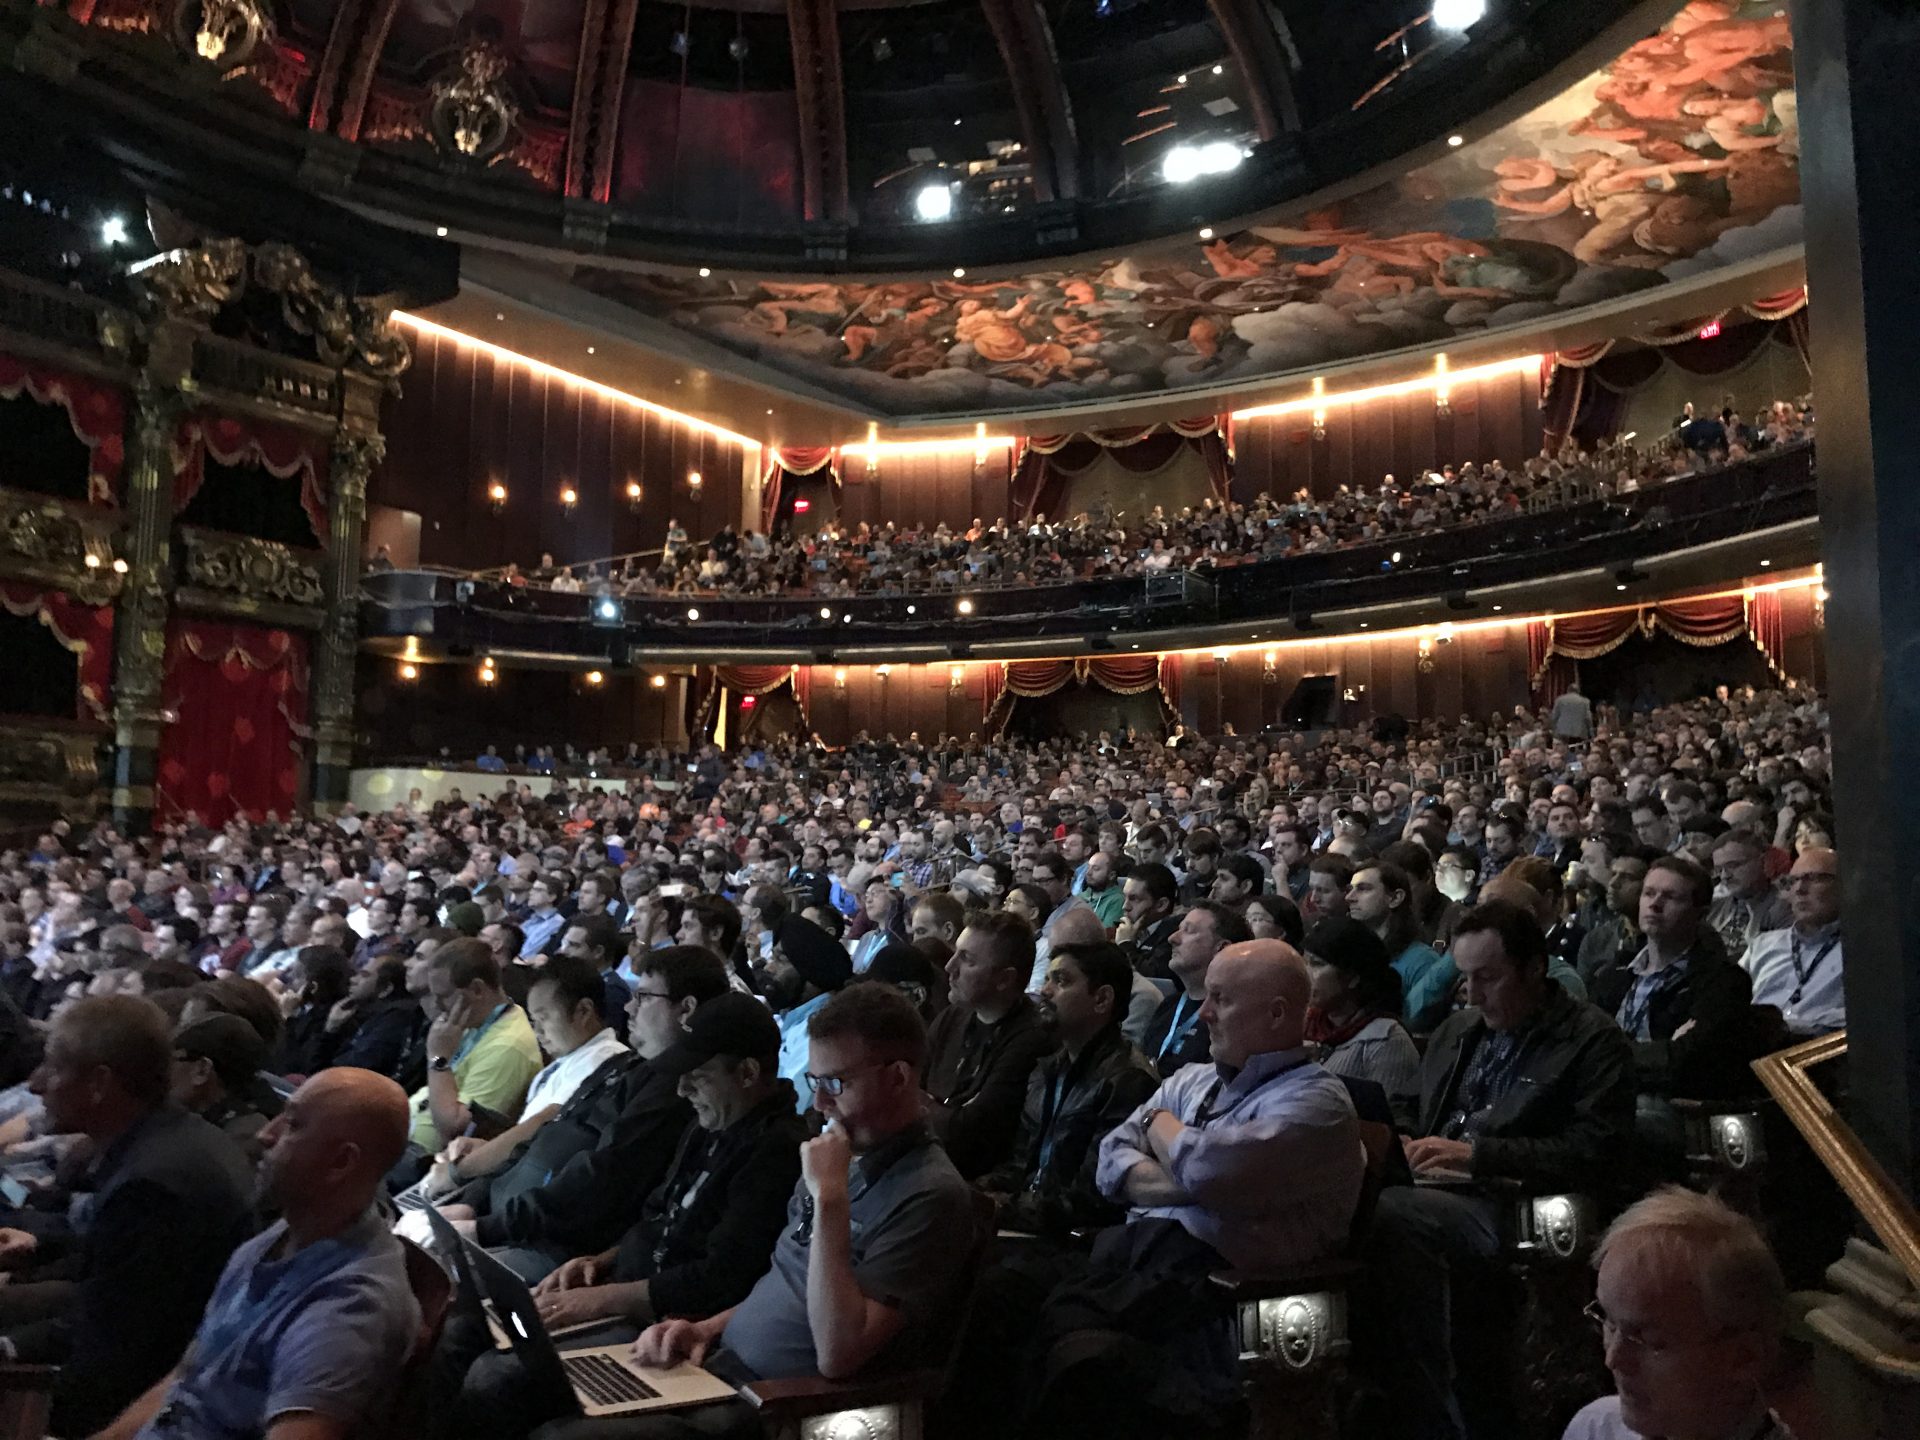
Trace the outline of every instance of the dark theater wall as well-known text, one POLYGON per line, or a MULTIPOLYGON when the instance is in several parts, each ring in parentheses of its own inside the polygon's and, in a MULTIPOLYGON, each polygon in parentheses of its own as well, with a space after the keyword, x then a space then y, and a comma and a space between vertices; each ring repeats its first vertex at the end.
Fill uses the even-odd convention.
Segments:
POLYGON ((659 546, 671 515, 701 538, 738 521, 743 479, 750 452, 732 442, 654 414, 503 355, 428 331, 414 330, 415 360, 384 417, 388 453, 369 484, 370 502, 420 514, 420 563, 481 570, 515 561, 529 567, 547 550, 564 564, 659 546), (495 480, 508 488, 507 502, 496 516, 486 497, 495 480), (574 487, 579 499, 570 513, 559 498, 565 486, 574 487), (638 506, 627 497, 629 481, 643 487, 638 506), (697 497, 687 483, 693 470, 703 477, 697 497))
POLYGON ((983 463, 977 464, 974 450, 884 453, 871 471, 858 455, 842 459, 843 482, 835 498, 824 471, 801 479, 794 493, 808 497, 813 507, 795 528, 801 532, 814 530, 835 515, 842 525, 895 523, 929 527, 943 522, 957 530, 966 528, 976 516, 990 522, 1010 515, 1011 447, 997 446, 986 451, 983 463))
POLYGON ((1324 498, 1343 485, 1371 488, 1388 472, 1403 480, 1422 470, 1469 461, 1484 463, 1497 458, 1513 468, 1540 450, 1542 439, 1539 376, 1532 369, 1496 375, 1452 388, 1447 413, 1441 413, 1428 390, 1327 408, 1324 438, 1315 439, 1309 412, 1251 418, 1237 423, 1235 497, 1250 500, 1263 491, 1282 499, 1304 487, 1324 498))

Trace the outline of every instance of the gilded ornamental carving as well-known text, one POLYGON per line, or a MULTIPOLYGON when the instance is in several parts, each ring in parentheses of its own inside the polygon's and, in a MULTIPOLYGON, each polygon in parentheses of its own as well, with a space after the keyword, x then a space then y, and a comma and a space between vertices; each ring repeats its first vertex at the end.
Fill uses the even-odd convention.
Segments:
POLYGON ((272 16, 260 0, 182 0, 174 14, 173 31, 177 42, 185 53, 227 75, 245 66, 274 36, 272 16))
POLYGON ((187 583, 209 591, 253 601, 315 606, 323 601, 319 567, 300 558, 289 547, 260 539, 182 529, 184 545, 184 578, 187 583))
POLYGON ((428 126, 436 147, 450 157, 485 163, 503 153, 520 111, 504 82, 509 61, 499 48, 478 38, 468 41, 451 68, 433 83, 428 126))
POLYGON ((126 564, 117 555, 112 520, 85 518, 61 502, 0 489, 0 570, 55 585, 85 604, 107 604, 120 591, 126 564))

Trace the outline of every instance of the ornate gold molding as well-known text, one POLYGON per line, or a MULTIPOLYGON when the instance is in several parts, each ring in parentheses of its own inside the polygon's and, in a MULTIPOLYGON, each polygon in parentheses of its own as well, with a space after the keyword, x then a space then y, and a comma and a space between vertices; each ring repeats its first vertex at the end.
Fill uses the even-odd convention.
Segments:
POLYGON ((467 42, 451 66, 434 81, 427 125, 434 144, 448 157, 484 164, 503 154, 520 114, 504 80, 510 61, 497 45, 476 37, 467 42))
POLYGON ((148 308, 172 319, 207 324, 243 298, 249 289, 280 297, 279 320, 286 334, 263 337, 262 350, 272 351, 264 341, 280 338, 291 349, 295 340, 311 348, 314 360, 330 369, 361 373, 392 382, 411 365, 411 349, 390 318, 390 308, 346 294, 317 278, 306 258, 290 245, 272 241, 250 249, 242 241, 228 236, 169 251, 141 265, 135 275, 148 308))
POLYGON ((182 575, 185 583, 219 595, 232 595, 248 601, 281 603, 316 608, 323 600, 321 569, 284 545, 260 539, 181 527, 179 531, 184 550, 182 575))
POLYGON ((90 819, 98 804, 97 735, 38 726, 0 725, 0 813, 41 813, 90 819))
POLYGON ((52 499, 0 489, 0 572, 12 578, 28 579, 59 588, 81 602, 93 605, 107 604, 122 590, 125 563, 117 552, 115 520, 107 514, 89 515, 52 499))

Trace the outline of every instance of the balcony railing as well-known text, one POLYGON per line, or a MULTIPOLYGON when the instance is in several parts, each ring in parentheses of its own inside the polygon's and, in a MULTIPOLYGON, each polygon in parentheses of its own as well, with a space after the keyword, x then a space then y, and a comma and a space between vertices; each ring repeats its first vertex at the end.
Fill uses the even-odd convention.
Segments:
POLYGON ((909 595, 809 596, 629 596, 557 592, 420 570, 368 574, 363 583, 363 637, 416 637, 451 646, 585 658, 652 648, 764 649, 826 653, 852 646, 925 643, 981 645, 1013 639, 1110 634, 1302 617, 1510 584, 1593 567, 1616 567, 1808 518, 1815 514, 1814 453, 1810 443, 1621 496, 1323 553, 1205 567, 1167 576, 1106 579, 1056 585, 909 595))

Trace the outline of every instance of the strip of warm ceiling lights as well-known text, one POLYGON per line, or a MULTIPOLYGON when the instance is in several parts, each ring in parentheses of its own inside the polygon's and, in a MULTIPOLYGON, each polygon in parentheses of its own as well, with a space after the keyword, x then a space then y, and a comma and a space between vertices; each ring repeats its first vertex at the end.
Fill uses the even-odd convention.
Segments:
POLYGON ((763 442, 724 427, 653 402, 629 392, 435 322, 410 312, 394 311, 394 319, 413 328, 463 347, 485 351, 495 356, 524 366, 536 373, 560 380, 734 444, 745 450, 760 451, 763 442))
POLYGON ((1459 370, 1448 369, 1444 355, 1437 357, 1434 371, 1410 379, 1347 391, 1329 392, 1322 390, 1323 382, 1316 377, 1314 393, 1288 401, 1236 410, 1232 413, 1235 421, 1290 414, 1322 412, 1336 406, 1349 406, 1373 400, 1423 392, 1444 393, 1455 387, 1514 373, 1539 370, 1543 357, 1532 354, 1459 370))

